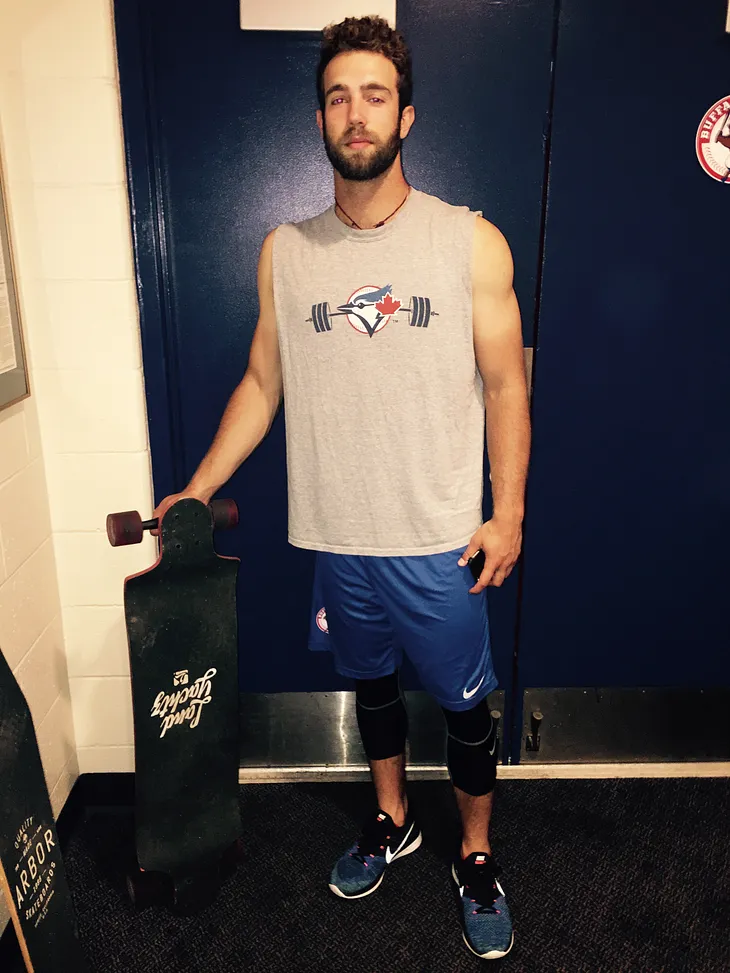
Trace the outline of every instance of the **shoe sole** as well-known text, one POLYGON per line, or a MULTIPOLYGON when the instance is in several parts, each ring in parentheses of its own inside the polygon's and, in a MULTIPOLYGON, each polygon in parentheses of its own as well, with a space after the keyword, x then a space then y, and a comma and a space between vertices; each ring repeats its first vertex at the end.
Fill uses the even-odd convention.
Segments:
POLYGON ((514 934, 513 932, 509 947, 505 951, 497 950, 491 950, 486 953, 479 953, 471 946, 465 932, 463 934, 464 942, 470 951, 475 955, 482 959, 490 960, 502 958, 508 954, 512 948, 514 943, 514 934))
MULTIPOLYGON (((371 894, 377 889, 382 882, 385 875, 385 869, 373 886, 363 892, 349 895, 344 893, 335 885, 331 883, 329 885, 330 890, 339 897, 347 899, 358 899, 371 894)), ((398 859, 415 852, 422 844, 422 835, 419 831, 417 838, 407 846, 396 854, 391 860, 390 864, 398 859)))
MULTIPOLYGON (((487 960, 500 959, 507 955, 511 950, 514 944, 514 932, 512 932, 511 941, 507 949, 503 951, 501 950, 491 950, 485 953, 480 953, 473 947, 469 941, 465 929, 462 934, 465 944, 470 951, 479 958, 487 960)), ((455 883, 458 892, 460 885, 454 867, 452 864, 452 877, 455 883)))

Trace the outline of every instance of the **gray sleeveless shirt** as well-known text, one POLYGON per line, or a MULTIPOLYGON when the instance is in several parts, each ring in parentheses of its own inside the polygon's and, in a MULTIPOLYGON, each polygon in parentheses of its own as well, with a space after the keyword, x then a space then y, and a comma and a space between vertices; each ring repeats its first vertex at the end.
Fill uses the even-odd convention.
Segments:
POLYGON ((389 556, 442 553, 466 545, 482 521, 483 464, 485 417, 482 381, 475 362, 472 317, 472 259, 475 213, 412 188, 406 203, 390 222, 374 230, 354 230, 338 220, 333 206, 314 218, 276 228, 273 247, 274 300, 283 374, 289 496, 289 542, 296 547, 336 553, 389 556))

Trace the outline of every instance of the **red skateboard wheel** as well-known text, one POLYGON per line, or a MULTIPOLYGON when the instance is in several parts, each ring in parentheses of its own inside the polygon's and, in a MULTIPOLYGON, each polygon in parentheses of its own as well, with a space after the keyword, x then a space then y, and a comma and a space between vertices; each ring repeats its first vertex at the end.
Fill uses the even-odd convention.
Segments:
POLYGON ((239 512, 236 502, 232 499, 219 499, 211 502, 210 507, 213 519, 213 524, 215 529, 225 530, 233 528, 237 526, 239 522, 239 512))
POLYGON ((220 875, 221 881, 227 881, 236 872, 238 865, 244 861, 245 854, 243 840, 242 838, 238 838, 235 842, 226 849, 220 861, 220 875))
POLYGON ((106 524, 107 536, 112 547, 141 543, 143 537, 143 523, 140 514, 136 511, 126 511, 107 515, 106 524))
POLYGON ((141 911, 153 906, 171 904, 171 892, 169 880, 162 874, 146 872, 139 870, 127 876, 127 889, 130 900, 137 911, 141 911))

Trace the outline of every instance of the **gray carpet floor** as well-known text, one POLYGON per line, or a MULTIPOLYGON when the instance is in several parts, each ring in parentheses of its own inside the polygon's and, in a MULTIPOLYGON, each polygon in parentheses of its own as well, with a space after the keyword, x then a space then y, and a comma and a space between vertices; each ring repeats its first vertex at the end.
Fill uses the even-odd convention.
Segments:
POLYGON ((94 973, 159 973, 231 971, 349 973, 459 973, 483 968, 525 973, 722 973, 730 968, 730 780, 505 781, 500 784, 493 822, 493 842, 515 923, 515 946, 507 959, 486 964, 469 953, 463 943, 449 878, 450 857, 458 843, 458 824, 450 788, 446 782, 417 782, 409 788, 425 837, 420 851, 394 864, 376 894, 354 902, 337 899, 326 889, 330 865, 355 835, 372 799, 368 784, 267 784, 241 788, 246 857, 213 906, 194 918, 180 919, 157 907, 136 914, 125 893, 124 871, 133 854, 133 819, 130 811, 89 811, 70 839, 65 857, 83 944, 94 973))

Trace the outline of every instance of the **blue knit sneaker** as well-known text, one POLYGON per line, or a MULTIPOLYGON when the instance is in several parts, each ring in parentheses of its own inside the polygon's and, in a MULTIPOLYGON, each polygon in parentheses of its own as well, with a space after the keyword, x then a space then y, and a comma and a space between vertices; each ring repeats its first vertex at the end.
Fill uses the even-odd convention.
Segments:
POLYGON ((422 835, 410 812, 403 826, 398 829, 388 814, 380 810, 365 825, 362 835, 356 843, 336 862, 332 871, 329 888, 338 896, 350 899, 363 897, 373 892, 382 882, 386 868, 391 862, 415 851, 422 844, 422 835))
POLYGON ((497 878, 501 871, 487 853, 473 853, 465 859, 455 862, 452 867, 452 876, 456 884, 460 900, 464 939, 469 949, 482 959, 498 959, 503 957, 511 950, 514 940, 511 917, 503 890, 497 878))

